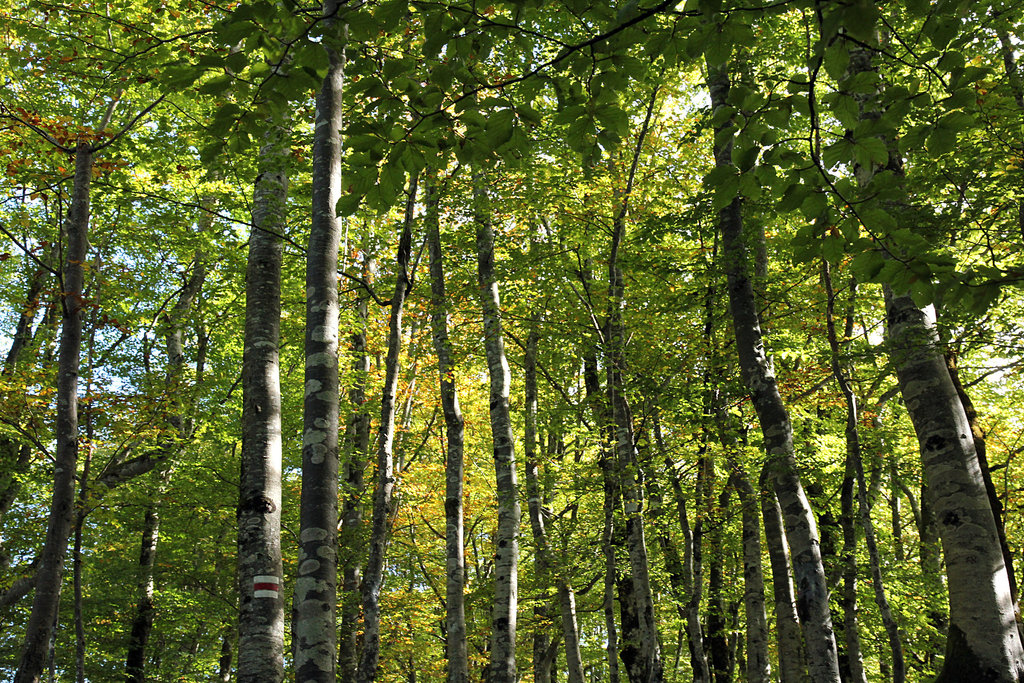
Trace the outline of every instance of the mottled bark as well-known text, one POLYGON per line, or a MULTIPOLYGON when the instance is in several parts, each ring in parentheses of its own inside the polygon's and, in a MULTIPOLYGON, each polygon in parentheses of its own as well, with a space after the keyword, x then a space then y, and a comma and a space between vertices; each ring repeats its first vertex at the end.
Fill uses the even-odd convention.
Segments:
MULTIPOLYGON (((834 307, 835 301, 829 264, 826 260, 823 264, 823 280, 827 294, 826 325, 831 354, 831 369, 845 400, 847 411, 845 433, 847 449, 847 470, 843 489, 844 507, 852 507, 852 500, 846 503, 848 480, 851 494, 855 484, 860 526, 863 530, 868 551, 874 596, 888 638, 892 659, 891 675, 894 683, 903 683, 906 676, 900 633, 885 592, 878 548, 867 496, 867 484, 864 472, 858 423, 858 401, 841 358, 841 349, 835 323, 834 307)), ((853 325, 852 307, 857 283, 851 279, 849 310, 846 316, 845 339, 850 339, 853 325)), ((852 594, 843 598, 854 605, 853 612, 855 617, 856 591, 851 589, 852 594)), ((854 534, 852 508, 848 514, 851 531, 846 533, 854 534)), ((854 539, 848 552, 853 553, 856 544, 854 539)), ((865 679, 862 659, 859 673, 865 679)), ((848 560, 855 572, 856 563, 848 560)))
POLYGON ((624 646, 635 648, 635 654, 630 657, 622 656, 631 683, 656 683, 663 680, 664 674, 654 608, 645 535, 644 508, 640 467, 637 456, 631 408, 626 393, 625 329, 622 320, 625 298, 624 278, 619 263, 619 254, 625 234, 625 225, 631 191, 642 148, 653 112, 657 93, 656 89, 651 96, 644 121, 638 137, 625 187, 618 196, 620 204, 614 219, 608 266, 608 312, 604 336, 604 355, 606 360, 608 401, 614 433, 615 466, 625 514, 625 537, 632 589, 626 593, 626 606, 620 591, 620 608, 636 619, 637 630, 635 638, 624 642, 624 646))
POLYGON ((88 252, 89 205, 94 151, 84 142, 76 146, 74 188, 65 228, 67 244, 62 272, 62 328, 58 363, 54 482, 46 535, 37 573, 35 595, 19 664, 14 683, 37 683, 42 675, 57 614, 65 557, 72 519, 78 450, 78 382, 82 332, 84 265, 88 252))
MULTIPOLYGON (((713 530, 708 535, 710 555, 708 574, 707 640, 710 648, 712 671, 715 683, 730 683, 732 664, 731 647, 728 639, 730 628, 724 593, 725 588, 724 583, 724 541, 722 531, 724 512, 728 505, 730 490, 727 484, 721 492, 717 509, 718 515, 712 516, 712 510, 708 510, 708 521, 713 530)), ((710 485, 713 480, 709 477, 708 483, 710 492, 710 485)))
POLYGON ((760 493, 762 516, 772 575, 774 612, 776 620, 776 634, 780 681, 784 683, 799 683, 804 680, 806 669, 802 635, 792 581, 791 561, 785 534, 785 524, 766 463, 760 478, 760 493))
POLYGON ((895 293, 886 287, 887 332, 902 394, 919 440, 925 477, 945 556, 949 603, 949 623, 946 660, 937 680, 946 683, 957 681, 1016 682, 1024 676, 1024 653, 1015 621, 1008 577, 992 512, 967 418, 940 351, 932 307, 920 309, 906 293, 895 293))
POLYGON ((138 568, 139 574, 137 586, 138 601, 135 608, 135 614, 129 636, 125 667, 126 675, 125 680, 129 683, 143 683, 146 679, 145 670, 148 640, 154 623, 154 569, 159 533, 159 511, 154 505, 145 512, 138 568))
POLYGON ((515 652, 518 598, 518 546, 520 507, 517 495, 514 443, 509 405, 511 377, 504 349, 499 293, 494 268, 494 233, 488 213, 486 190, 480 186, 484 178, 478 177, 476 181, 476 237, 479 291, 483 315, 484 343, 490 381, 489 409, 493 446, 498 516, 495 543, 494 577, 495 581, 491 626, 489 683, 513 683, 517 680, 515 652))
POLYGON ((744 592, 746 651, 746 683, 768 683, 772 680, 769 650, 769 632, 766 613, 762 558, 760 515, 757 493, 744 472, 737 467, 730 477, 731 484, 736 491, 742 508, 742 527, 744 592))
POLYGON ((396 284, 390 303, 389 327, 384 385, 381 390, 381 413, 377 438, 377 479, 374 490, 371 533, 368 544, 369 551, 361 587, 364 623, 363 645, 356 680, 360 683, 369 683, 377 678, 380 649, 380 593, 382 588, 387 540, 391 519, 395 481, 393 450, 395 431, 396 398, 402 349, 403 317, 404 304, 411 285, 410 261, 411 245, 411 234, 416 196, 416 183, 414 179, 410 184, 405 217, 396 257, 396 284))
MULTIPOLYGON (((792 553, 793 572, 797 589, 797 604, 803 630, 809 674, 818 683, 839 682, 838 658, 828 602, 828 594, 820 551, 817 525, 801 482, 795 455, 792 425, 778 388, 771 359, 764 346, 752 283, 748 274, 747 255, 740 199, 735 198, 719 212, 719 225, 723 238, 723 249, 732 318, 741 373, 759 418, 767 460, 766 466, 784 516, 786 534, 792 553)), ((708 83, 713 109, 726 106, 730 84, 725 66, 710 63, 708 83)), ((716 167, 731 167, 731 141, 720 141, 715 146, 716 167)), ((727 121, 716 128, 716 138, 724 131, 727 121)))
POLYGON ((294 663, 297 683, 335 683, 337 658, 336 643, 339 395, 338 336, 339 321, 337 267, 341 228, 335 209, 341 194, 341 147, 344 26, 335 19, 341 4, 335 0, 326 0, 324 8, 328 68, 316 100, 312 169, 312 221, 306 259, 306 311, 302 467, 298 572, 295 583, 293 631, 294 663))
MULTIPOLYGON (((365 470, 369 452, 372 421, 368 408, 366 386, 370 368, 370 359, 367 349, 367 325, 370 294, 364 286, 358 290, 356 309, 358 319, 357 328, 350 337, 351 377, 348 396, 351 413, 345 427, 342 485, 341 538, 339 539, 342 582, 338 672, 341 683, 354 683, 358 666, 359 648, 359 624, 361 613, 361 588, 364 556, 362 535, 365 479, 365 470)), ((364 248, 362 276, 367 283, 371 282, 374 269, 374 258, 364 248)))
POLYGON ((237 516, 238 569, 237 574, 239 602, 237 679, 242 683, 277 683, 284 679, 284 610, 280 528, 282 451, 279 357, 281 301, 282 238, 287 229, 288 156, 290 152, 287 125, 271 125, 260 152, 259 171, 253 195, 253 227, 250 235, 246 277, 246 306, 242 376, 243 389, 241 467, 237 516))
POLYGON ((434 346, 438 363, 440 394, 446 432, 445 484, 446 558, 446 616, 445 621, 447 670, 446 683, 469 683, 464 593, 465 578, 463 498, 464 494, 464 423, 455 383, 455 365, 448 333, 448 308, 438 210, 439 200, 437 188, 432 184, 426 191, 426 226, 429 249, 431 284, 431 320, 434 346))

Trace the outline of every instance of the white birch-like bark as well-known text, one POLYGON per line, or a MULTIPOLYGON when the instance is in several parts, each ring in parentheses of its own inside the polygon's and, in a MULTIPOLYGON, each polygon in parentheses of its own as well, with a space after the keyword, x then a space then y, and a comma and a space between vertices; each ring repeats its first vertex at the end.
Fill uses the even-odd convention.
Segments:
MULTIPOLYGON (((511 377, 504 349, 499 292, 494 271, 494 232, 490 220, 486 192, 481 186, 475 189, 478 280, 483 318, 484 343, 490 381, 490 395, 489 408, 495 469, 498 516, 495 544, 494 577, 495 584, 491 623, 490 668, 488 683, 515 683, 517 679, 515 650, 518 600, 518 547, 520 507, 517 495, 514 443, 509 405, 511 377)), ((482 177, 477 177, 476 184, 482 183, 482 177)))
POLYGON ((469 683, 468 658, 465 611, 465 577, 463 500, 464 490, 464 423, 455 383, 455 362, 452 356, 448 330, 448 308, 444 272, 444 264, 439 222, 439 199, 436 187, 432 181, 426 192, 426 227, 429 253, 431 284, 431 320, 434 346, 437 357, 442 408, 446 430, 445 490, 446 562, 446 610, 445 629, 446 633, 447 683, 469 683))
POLYGON ((942 543, 949 596, 949 623, 945 663, 937 681, 943 683, 983 681, 997 683, 1016 683, 1024 678, 1024 653, 1015 620, 1009 585, 995 523, 981 473, 968 420, 947 369, 939 344, 932 307, 919 308, 906 293, 895 293, 887 286, 885 292, 888 336, 902 394, 919 441, 930 500, 942 543))
POLYGON ((344 50, 333 46, 344 42, 344 26, 336 20, 341 4, 335 0, 326 0, 323 11, 329 35, 325 41, 329 67, 317 97, 313 145, 312 178, 312 222, 306 258, 306 311, 302 465, 298 574, 295 582, 293 632, 294 663, 297 683, 335 683, 337 655, 336 646, 339 393, 338 340, 339 321, 337 267, 341 230, 335 208, 341 194, 341 144, 344 50))
POLYGON ((239 596, 237 680, 241 683, 279 683, 284 678, 284 619, 283 582, 280 538, 282 450, 279 363, 281 296, 282 240, 287 227, 288 156, 290 151, 287 126, 273 125, 265 136, 253 198, 253 227, 250 235, 246 277, 246 311, 244 337, 241 470, 238 513, 238 586, 239 596))
POLYGON ((361 587, 364 620, 363 646, 356 678, 357 683, 370 683, 377 678, 380 649, 380 593, 382 588, 387 538, 389 531, 395 482, 393 450, 395 431, 396 396, 398 384, 402 346, 402 324, 404 304, 411 284, 410 271, 411 234, 416 195, 416 181, 410 182, 405 219, 397 251, 395 290, 390 302, 389 330, 384 383, 381 392, 381 414, 377 438, 377 479, 374 491, 372 522, 368 557, 361 587))

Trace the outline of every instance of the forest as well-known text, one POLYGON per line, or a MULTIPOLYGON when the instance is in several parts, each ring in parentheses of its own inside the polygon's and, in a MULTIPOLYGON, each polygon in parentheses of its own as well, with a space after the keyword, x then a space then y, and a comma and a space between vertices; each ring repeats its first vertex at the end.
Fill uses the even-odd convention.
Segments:
POLYGON ((0 0, 0 680, 68 682, 709 683, 1024 683, 1020 583, 1024 566, 1024 324, 1024 3, 1013 0, 613 0, 0 0))

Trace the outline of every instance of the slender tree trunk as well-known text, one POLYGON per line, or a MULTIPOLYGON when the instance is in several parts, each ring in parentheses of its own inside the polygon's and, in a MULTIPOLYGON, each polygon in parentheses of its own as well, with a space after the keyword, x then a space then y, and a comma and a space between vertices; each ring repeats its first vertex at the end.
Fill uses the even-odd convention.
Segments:
POLYGON ((431 319, 434 345, 438 363, 440 393, 446 429, 445 500, 446 540, 446 633, 447 683, 468 683, 469 677, 464 597, 465 579, 463 499, 464 495, 464 423, 455 383, 455 363, 448 334, 448 307, 444 274, 443 252, 440 236, 438 191, 433 181, 426 191, 426 226, 429 249, 431 284, 431 319))
MULTIPOLYGON (((840 359, 840 346, 835 324, 834 307, 835 300, 829 264, 824 262, 823 275, 827 296, 826 324, 831 352, 831 365, 834 376, 844 396, 847 408, 846 436, 848 477, 856 486, 859 520, 865 535, 865 542, 868 550, 874 596, 888 637, 892 659, 892 680, 896 683, 903 683, 906 675, 899 629, 886 595, 874 527, 867 498, 867 487, 861 454, 861 443, 858 422, 858 402, 840 359)), ((847 313, 845 336, 848 340, 852 333, 853 313, 847 313)), ((856 282, 851 280, 850 310, 852 311, 856 282)), ((861 662, 861 673, 863 676, 863 663, 861 662)), ((852 600, 857 600, 854 593, 852 600)))
POLYGON ((771 476, 766 464, 761 474, 760 491, 762 518, 764 523, 766 543, 771 565, 780 683, 799 683, 804 680, 806 669, 801 628, 792 581, 791 565, 782 513, 771 482, 771 476))
MULTIPOLYGON (((801 483, 796 460, 792 426, 776 382, 771 360, 765 351, 752 284, 747 272, 747 258, 740 198, 734 198, 719 214, 731 310, 742 377, 750 393, 761 425, 768 468, 784 517, 787 537, 792 551, 794 577, 798 588, 797 603, 803 628, 810 677, 817 683, 839 682, 838 658, 828 602, 828 593, 820 551, 817 525, 801 483)), ((709 64, 709 88, 713 109, 726 106, 730 82, 724 65, 709 64)), ((716 167, 731 167, 731 141, 715 145, 716 167)), ((715 132, 724 130, 725 122, 715 132)))
MULTIPOLYGON (((372 424, 367 404, 366 386, 370 368, 370 360, 367 350, 367 329, 369 294, 366 288, 360 288, 358 295, 357 306, 358 328, 351 336, 350 346, 352 378, 349 390, 350 417, 346 425, 344 445, 343 482, 344 497, 342 511, 342 570, 343 584, 338 672, 342 683, 353 683, 357 672, 359 652, 359 621, 361 613, 361 595, 363 551, 362 535, 366 462, 368 457, 372 424)), ((374 258, 363 248, 363 278, 369 285, 374 273, 374 258)))
MULTIPOLYGON (((615 514, 618 507, 618 496, 610 450, 614 435, 609 424, 607 407, 605 403, 606 395, 601 391, 596 352, 599 343, 595 340, 593 348, 584 358, 584 379, 587 398, 595 423, 604 434, 600 444, 600 464, 604 496, 603 506, 604 520, 602 531, 602 551, 604 558, 604 572, 602 608, 604 615, 606 638, 606 659, 609 669, 609 683, 619 683, 619 639, 615 616, 615 597, 617 569, 615 550, 619 534, 615 521, 615 514)), ((585 288, 589 285, 589 268, 583 271, 585 288)), ((595 336, 599 330, 594 330, 595 336)))
POLYGON ((154 620, 154 567, 159 534, 159 512, 155 506, 150 506, 145 513, 139 560, 138 599, 130 633, 126 659, 126 682, 131 683, 143 683, 146 679, 145 671, 146 667, 147 646, 154 620))
POLYGON ((769 652, 769 631, 767 623, 762 563, 760 516, 757 499, 757 493, 741 469, 735 468, 730 478, 740 500, 742 511, 742 531, 744 574, 744 602, 746 618, 746 683, 768 683, 772 680, 769 652))
POLYGON ((377 480, 374 492, 371 535, 369 541, 369 552, 361 588, 364 618, 363 646, 356 679, 360 683, 369 683, 376 680, 379 661, 380 641, 380 596, 383 580, 386 546, 392 512, 392 501, 395 484, 393 451, 395 428, 396 396, 399 378, 403 328, 402 324, 404 303, 411 285, 410 260, 412 227, 416 195, 416 182, 414 178, 410 183, 404 223, 397 251, 397 272, 395 288, 390 304, 388 348, 385 364, 385 379, 381 394, 381 414, 377 439, 377 480))
MULTIPOLYGON (((518 598, 518 546, 520 507, 517 495, 514 443, 509 406, 511 377, 504 349, 499 292, 494 272, 494 233, 488 214, 486 191, 481 187, 476 188, 476 239, 478 262, 478 279, 483 317, 485 350, 490 378, 490 414, 498 505, 498 520, 495 541, 495 581, 490 652, 490 674, 487 683, 514 683, 517 679, 515 652, 518 598)), ((482 182, 482 178, 476 178, 477 185, 482 182)))
POLYGON ((335 208, 341 194, 341 155, 343 48, 332 47, 344 41, 344 28, 335 15, 341 10, 338 0, 326 0, 323 10, 329 35, 325 42, 329 66, 317 98, 312 167, 312 223, 306 262, 305 390, 303 416, 302 476, 298 573, 295 585, 293 631, 294 662, 297 683, 335 683, 337 656, 336 644, 339 396, 338 337, 339 320, 337 270, 341 231, 335 208))
POLYGON ((93 150, 83 142, 76 146, 73 196, 65 227, 67 246, 62 273, 63 309, 57 385, 57 414, 56 418, 54 484, 45 541, 36 575, 36 589, 15 683, 37 683, 42 676, 57 614, 66 551, 72 520, 78 449, 78 381, 82 331, 84 267, 88 249, 89 208, 93 158, 93 150))
POLYGON ((605 333, 605 353, 608 376, 607 389, 615 437, 613 442, 620 489, 625 508, 625 533, 632 591, 626 592, 630 610, 637 623, 637 642, 625 643, 636 647, 636 656, 628 660, 623 657, 631 683, 656 683, 663 680, 664 674, 653 601, 643 515, 643 496, 640 481, 642 477, 636 451, 631 410, 625 391, 625 331, 622 321, 622 313, 625 303, 624 279, 617 259, 624 237, 628 203, 640 155, 653 112, 657 93, 656 89, 651 97, 644 122, 638 137, 625 187, 620 196, 621 205, 614 219, 608 269, 608 314, 605 333))
MULTIPOLYGON (((708 601, 707 628, 713 674, 716 683, 731 683, 731 662, 729 637, 729 624, 724 595, 724 556, 725 552, 722 528, 724 521, 724 510, 728 507, 729 490, 728 483, 721 492, 717 511, 708 509, 708 520, 713 529, 708 538, 711 552, 708 575, 708 601)), ((710 475, 708 481, 710 494, 710 485, 713 479, 710 475)), ((708 502, 714 498, 708 495, 708 502)), ((714 467, 709 464, 709 471, 714 467)))
POLYGON ((275 124, 268 132, 260 156, 260 171, 253 194, 253 228, 250 235, 246 277, 246 310, 244 339, 241 472, 237 518, 239 615, 238 620, 238 680, 242 683, 279 683, 284 678, 284 614, 280 528, 282 448, 279 361, 281 298, 282 238, 287 229, 287 195, 288 129, 275 124))

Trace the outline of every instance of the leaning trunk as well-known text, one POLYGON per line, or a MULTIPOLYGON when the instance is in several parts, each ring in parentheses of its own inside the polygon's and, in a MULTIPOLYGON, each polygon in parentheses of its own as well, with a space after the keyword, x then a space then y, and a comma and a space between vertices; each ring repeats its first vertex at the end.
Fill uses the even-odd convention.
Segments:
POLYGON ((88 249, 89 206, 93 161, 93 150, 85 143, 78 143, 75 155, 75 171, 73 195, 65 227, 67 238, 66 258, 62 269, 63 293, 62 328, 58 364, 54 483, 46 536, 37 571, 35 594, 15 683, 35 683, 40 680, 45 666, 57 613, 67 545, 72 519, 78 448, 78 379, 82 333, 82 322, 84 267, 88 249))
POLYGON ((1010 587, 995 522, 979 465, 970 426, 940 351, 932 307, 919 308, 906 293, 897 294, 886 287, 887 328, 900 387, 920 444, 924 472, 945 558, 949 598, 949 622, 945 662, 937 681, 943 683, 975 681, 1017 683, 1024 675, 1024 657, 1010 596, 1010 587))
MULTIPOLYGON (((743 233, 743 224, 740 198, 734 198, 719 212, 719 224, 723 238, 723 251, 732 317, 741 372, 759 418, 770 476, 784 516, 787 537, 792 551, 793 570, 798 590, 797 603, 802 622, 809 673, 816 683, 839 682, 838 658, 828 601, 828 593, 820 551, 817 524, 802 486, 796 461, 792 425, 778 388, 771 361, 764 346, 752 283, 747 272, 747 246, 743 233)), ((713 109, 726 106, 730 84, 724 64, 709 64, 709 88, 713 109)), ((715 144, 716 167, 731 167, 732 144, 730 140, 715 144)), ((716 130, 716 137, 720 136, 728 122, 723 122, 716 130)))
POLYGON ((392 510, 392 501, 395 483, 393 450, 395 429, 396 396, 400 369, 400 356, 402 349, 402 332, 403 308, 410 286, 410 270, 411 232, 416 192, 416 183, 414 179, 410 184, 404 224, 397 251, 396 285, 390 306, 389 330, 384 383, 381 394, 381 412, 377 440, 377 480, 374 491, 371 534, 369 541, 369 552, 361 588, 364 618, 363 646, 356 679, 360 683, 376 681, 380 648, 380 596, 383 580, 386 546, 392 510))

